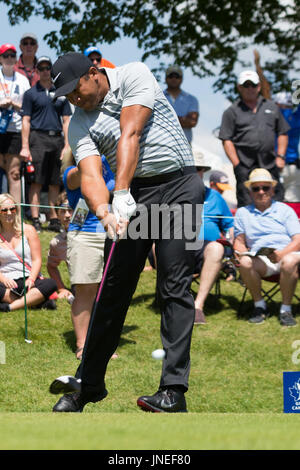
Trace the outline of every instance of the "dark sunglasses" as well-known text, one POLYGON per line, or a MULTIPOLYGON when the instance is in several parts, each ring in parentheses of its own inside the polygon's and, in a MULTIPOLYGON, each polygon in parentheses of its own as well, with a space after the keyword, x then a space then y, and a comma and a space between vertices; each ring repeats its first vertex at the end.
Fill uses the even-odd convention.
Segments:
POLYGON ((255 88, 259 85, 255 85, 254 83, 245 83, 247 84, 243 84, 242 87, 245 88, 251 88, 249 87, 254 88, 255 88))
POLYGON ((13 207, 2 208, 0 211, 2 213, 7 213, 9 210, 11 213, 15 213, 16 212, 16 208, 15 206, 13 207))
POLYGON ((176 73, 172 73, 168 75, 167 78, 175 78, 179 79, 182 77, 178 74, 176 73))
POLYGON ((29 46, 27 45, 35 46, 37 43, 34 41, 25 41, 21 43, 23 46, 29 46))
POLYGON ((101 61, 101 57, 99 57, 91 59, 92 61, 96 61, 100 63, 101 61))
POLYGON ((255 186, 257 187, 253 187, 250 189, 254 192, 259 192, 261 190, 264 192, 268 192, 271 188, 271 186, 255 186))
POLYGON ((43 67, 38 67, 36 68, 40 71, 44 71, 47 70, 47 71, 51 70, 51 66, 41 66, 43 67))
POLYGON ((14 58, 16 57, 16 53, 12 52, 13 53, 6 53, 2 54, 2 57, 6 59, 7 58, 14 58))

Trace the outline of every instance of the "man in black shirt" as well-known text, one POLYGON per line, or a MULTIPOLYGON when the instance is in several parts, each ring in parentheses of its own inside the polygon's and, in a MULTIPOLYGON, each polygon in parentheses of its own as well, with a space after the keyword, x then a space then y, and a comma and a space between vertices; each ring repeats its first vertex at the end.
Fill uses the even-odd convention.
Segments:
POLYGON ((283 200, 283 187, 280 181, 280 172, 284 167, 286 150, 288 142, 287 133, 290 127, 284 119, 275 103, 260 96, 261 87, 258 74, 253 71, 245 71, 240 74, 237 87, 241 97, 229 107, 223 114, 219 137, 223 142, 225 152, 233 165, 237 184, 236 188, 238 207, 244 206, 251 203, 250 196, 243 183, 247 180, 251 171, 256 168, 266 168, 278 182, 274 199, 283 200), (277 138, 277 153, 274 151, 277 138))
POLYGON ((54 206, 60 190, 60 173, 61 159, 64 152, 68 147, 68 126, 72 112, 69 103, 64 96, 53 102, 55 88, 53 87, 51 79, 51 60, 47 57, 38 58, 37 67, 40 75, 40 79, 35 86, 34 86, 24 94, 22 114, 23 115, 22 126, 22 149, 20 155, 27 160, 32 161, 35 169, 34 182, 30 184, 29 197, 29 203, 32 204, 31 209, 31 215, 35 228, 40 232, 39 214, 40 194, 42 188, 44 184, 49 184, 48 197, 49 205, 52 206, 50 210, 50 220, 48 229, 56 232, 60 232, 60 225, 54 206))

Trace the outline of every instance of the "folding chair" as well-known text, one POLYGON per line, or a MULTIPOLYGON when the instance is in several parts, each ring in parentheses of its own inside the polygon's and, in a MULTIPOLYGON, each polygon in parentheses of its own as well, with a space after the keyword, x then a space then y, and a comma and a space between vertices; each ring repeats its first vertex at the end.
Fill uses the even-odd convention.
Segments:
MULTIPOLYGON (((262 278, 262 282, 263 281, 269 282, 273 284, 270 288, 266 288, 266 289, 262 286, 261 290, 263 299, 267 302, 267 301, 271 302, 276 294, 280 291, 280 274, 276 274, 271 276, 262 278)), ((240 303, 237 316, 240 317, 242 316, 242 310, 245 300, 246 295, 248 290, 249 289, 245 286, 241 302, 240 303)), ((298 302, 300 302, 300 298, 294 292, 294 296, 298 302)))

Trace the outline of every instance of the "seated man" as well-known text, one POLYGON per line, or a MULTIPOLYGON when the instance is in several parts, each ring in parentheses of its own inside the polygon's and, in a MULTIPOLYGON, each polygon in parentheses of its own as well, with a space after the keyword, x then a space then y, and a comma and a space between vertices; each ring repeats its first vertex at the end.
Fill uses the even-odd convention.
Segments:
POLYGON ((250 173, 249 180, 244 183, 250 192, 253 204, 237 209, 234 228, 235 234, 234 248, 240 263, 240 273, 243 280, 250 292, 254 301, 254 310, 249 322, 254 323, 262 323, 268 315, 267 307, 261 293, 261 279, 272 275, 280 273, 280 286, 282 297, 282 304, 280 310, 280 323, 285 326, 294 326, 296 322, 292 315, 291 304, 298 278, 298 266, 300 262, 300 224, 295 211, 283 203, 273 200, 274 188, 277 183, 266 169, 258 168, 250 173), (266 256, 254 256, 262 247, 274 248, 274 252, 266 256))
MULTIPOLYGON (((195 273, 200 274, 200 286, 195 301, 195 324, 202 324, 206 323, 205 317, 203 310, 205 301, 222 267, 222 261, 224 257, 224 246, 215 240, 228 233, 229 241, 233 242, 233 218, 230 210, 220 193, 213 189, 205 187, 205 197, 203 213, 203 223, 201 227, 199 238, 204 241, 202 248, 195 253, 196 260, 195 269, 195 273)), ((201 179, 203 178, 203 173, 211 168, 205 164, 203 156, 200 152, 194 151, 194 159, 198 174, 201 179)))

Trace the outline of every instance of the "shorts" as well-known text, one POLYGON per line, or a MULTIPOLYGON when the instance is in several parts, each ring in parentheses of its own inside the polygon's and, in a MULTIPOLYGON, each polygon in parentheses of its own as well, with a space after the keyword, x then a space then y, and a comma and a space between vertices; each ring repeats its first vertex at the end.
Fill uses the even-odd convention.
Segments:
POLYGON ((20 151, 21 151, 22 145, 21 133, 15 132, 8 132, 4 134, 0 134, 0 154, 19 155, 20 151))
POLYGON ((30 131, 30 150, 35 170, 33 182, 40 184, 60 185, 60 178, 61 160, 60 158, 61 152, 64 146, 64 138, 61 136, 50 136, 46 133, 34 130, 30 131))
MULTIPOLYGON (((46 299, 47 299, 57 290, 57 286, 56 282, 52 279, 48 278, 42 279, 37 278, 35 281, 35 286, 41 293, 44 297, 46 299)), ((18 293, 21 298, 24 294, 24 282, 23 278, 17 278, 19 279, 15 279, 15 281, 18 285, 16 289, 13 290, 18 293)), ((7 289, 7 288, 4 284, 0 282, 0 301, 2 300, 4 296, 7 289)))
POLYGON ((101 279, 104 265, 104 248, 106 236, 106 233, 94 233, 79 231, 69 231, 67 235, 67 263, 69 270, 69 276, 72 285, 77 284, 82 284, 99 283, 101 279))
POLYGON ((267 269, 266 273, 264 277, 269 277, 280 273, 280 268, 281 262, 276 263, 272 263, 267 256, 261 256, 263 255, 259 256, 258 256, 265 264, 267 268, 267 269))

